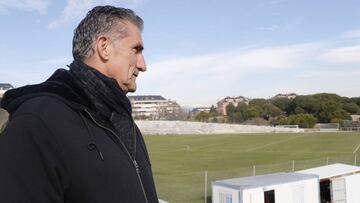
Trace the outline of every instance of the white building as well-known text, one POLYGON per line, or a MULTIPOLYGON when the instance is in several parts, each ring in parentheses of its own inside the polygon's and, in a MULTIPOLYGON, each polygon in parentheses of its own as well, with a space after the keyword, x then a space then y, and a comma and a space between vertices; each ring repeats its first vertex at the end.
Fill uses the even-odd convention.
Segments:
POLYGON ((249 98, 246 98, 242 96, 237 96, 239 97, 226 97, 218 102, 217 103, 217 110, 220 115, 227 115, 226 107, 230 104, 234 105, 236 107, 239 103, 243 103, 248 104, 250 100, 249 98))
POLYGON ((173 120, 177 118, 181 112, 181 108, 179 104, 176 103, 176 101, 169 100, 164 98, 164 97, 157 95, 143 95, 141 96, 129 96, 129 99, 131 103, 132 107, 132 113, 134 118, 137 119, 148 119, 153 120, 164 119, 168 119, 173 120))
POLYGON ((196 114, 200 112, 205 112, 209 113, 211 109, 211 107, 205 106, 197 106, 199 107, 194 107, 191 111, 191 113, 195 115, 196 114))
POLYGON ((316 174, 319 178, 320 196, 321 202, 352 203, 360 203, 360 167, 350 165, 342 164, 334 164, 308 169, 299 171, 296 173, 307 174, 316 174))
POLYGON ((272 98, 283 98, 294 99, 297 95, 298 94, 292 93, 286 93, 284 94, 280 93, 276 95, 272 98))
POLYGON ((318 177, 314 175, 295 173, 276 173, 274 174, 270 174, 258 176, 246 177, 231 179, 216 181, 212 183, 212 203, 319 203, 319 194, 318 177))
POLYGON ((360 121, 360 115, 351 115, 352 121, 360 121))

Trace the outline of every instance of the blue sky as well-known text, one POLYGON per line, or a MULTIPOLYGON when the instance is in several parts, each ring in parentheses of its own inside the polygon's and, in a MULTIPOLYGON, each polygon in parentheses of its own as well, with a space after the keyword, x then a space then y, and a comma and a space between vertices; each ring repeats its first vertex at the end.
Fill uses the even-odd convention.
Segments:
POLYGON ((182 105, 186 106, 215 104, 218 100, 226 96, 243 96, 253 98, 269 98, 278 93, 286 93, 311 94, 321 92, 328 92, 350 97, 360 96, 360 1, 320 0, 316 1, 304 0, 222 0, 69 0, 65 1, 45 0, 0 0, 0 82, 9 82, 16 86, 38 83, 46 79, 58 68, 64 68, 72 61, 71 48, 72 34, 79 21, 89 9, 96 5, 108 4, 127 7, 136 11, 146 21, 143 36, 145 47, 144 53, 148 67, 148 71, 139 75, 138 82, 138 91, 134 94, 158 94, 177 101, 182 105))

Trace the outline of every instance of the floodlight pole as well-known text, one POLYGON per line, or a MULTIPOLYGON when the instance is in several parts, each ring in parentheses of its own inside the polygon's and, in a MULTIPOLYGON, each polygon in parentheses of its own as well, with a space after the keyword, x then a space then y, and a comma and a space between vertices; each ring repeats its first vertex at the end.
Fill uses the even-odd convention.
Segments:
POLYGON ((357 163, 357 154, 355 154, 354 160, 354 164, 356 167, 357 163))
POLYGON ((295 160, 293 160, 292 163, 292 170, 294 173, 295 169, 295 160))

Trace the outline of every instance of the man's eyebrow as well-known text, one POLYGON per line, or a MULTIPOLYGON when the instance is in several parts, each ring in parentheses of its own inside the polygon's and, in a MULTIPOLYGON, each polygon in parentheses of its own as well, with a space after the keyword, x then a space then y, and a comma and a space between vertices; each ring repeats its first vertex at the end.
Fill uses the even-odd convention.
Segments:
POLYGON ((137 44, 134 48, 138 51, 143 51, 144 49, 143 45, 141 44, 137 44))

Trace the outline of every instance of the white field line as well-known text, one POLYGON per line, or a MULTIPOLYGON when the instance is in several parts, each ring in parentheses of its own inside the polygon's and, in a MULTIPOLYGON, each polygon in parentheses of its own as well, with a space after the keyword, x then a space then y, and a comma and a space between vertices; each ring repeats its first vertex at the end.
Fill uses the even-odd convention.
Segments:
POLYGON ((169 153, 177 152, 182 151, 187 151, 187 148, 179 148, 181 149, 177 149, 165 151, 160 151, 152 152, 152 154, 156 154, 169 153))
MULTIPOLYGON (((308 152, 310 151, 292 151, 290 152, 298 153, 315 154, 348 154, 352 154, 352 152, 348 152, 324 151, 312 152, 314 151, 308 152)), ((255 152, 266 153, 287 153, 290 151, 278 150, 260 150, 255 152)), ((212 152, 215 151, 220 152, 248 152, 248 150, 234 150, 220 149, 218 150, 212 150, 208 152, 212 152)))
MULTIPOLYGON (((312 151, 311 152, 307 151, 291 151, 292 152, 297 153, 301 153, 318 154, 351 154, 351 152, 344 152, 328 151, 320 151, 316 152, 312 151)), ((273 150, 262 150, 260 151, 256 151, 256 152, 273 153, 279 152, 281 153, 285 153, 290 151, 284 151, 280 150, 279 151, 273 150)))
POLYGON ((197 150, 203 150, 204 149, 213 147, 214 146, 222 145, 226 144, 221 142, 219 143, 211 144, 199 147, 195 148, 197 150))
MULTIPOLYGON (((200 151, 207 148, 220 145, 221 145, 225 144, 221 142, 220 143, 216 143, 198 147, 191 147, 188 145, 179 145, 180 148, 169 150, 160 151, 156 152, 151 152, 154 153, 158 154, 161 153, 170 153, 182 151, 195 150, 200 151)), ((268 143, 264 145, 258 146, 248 149, 245 148, 244 150, 238 150, 238 152, 248 152, 253 151, 257 149, 265 148, 265 147, 281 143, 285 142, 302 137, 307 136, 309 136, 306 134, 302 134, 304 135, 297 135, 293 137, 291 137, 285 140, 275 141, 277 142, 268 143)), ((226 151, 226 149, 224 150, 218 150, 221 151, 226 151)), ((233 150, 228 150, 231 151, 233 150)))
POLYGON ((259 146, 255 147, 245 150, 245 152, 248 152, 263 148, 273 145, 274 145, 285 142, 295 139, 299 138, 303 136, 306 136, 304 135, 300 136, 297 136, 289 138, 285 140, 282 140, 274 142, 259 146))
POLYGON ((360 147, 360 143, 355 150, 354 149, 353 154, 355 154, 358 150, 360 147))

